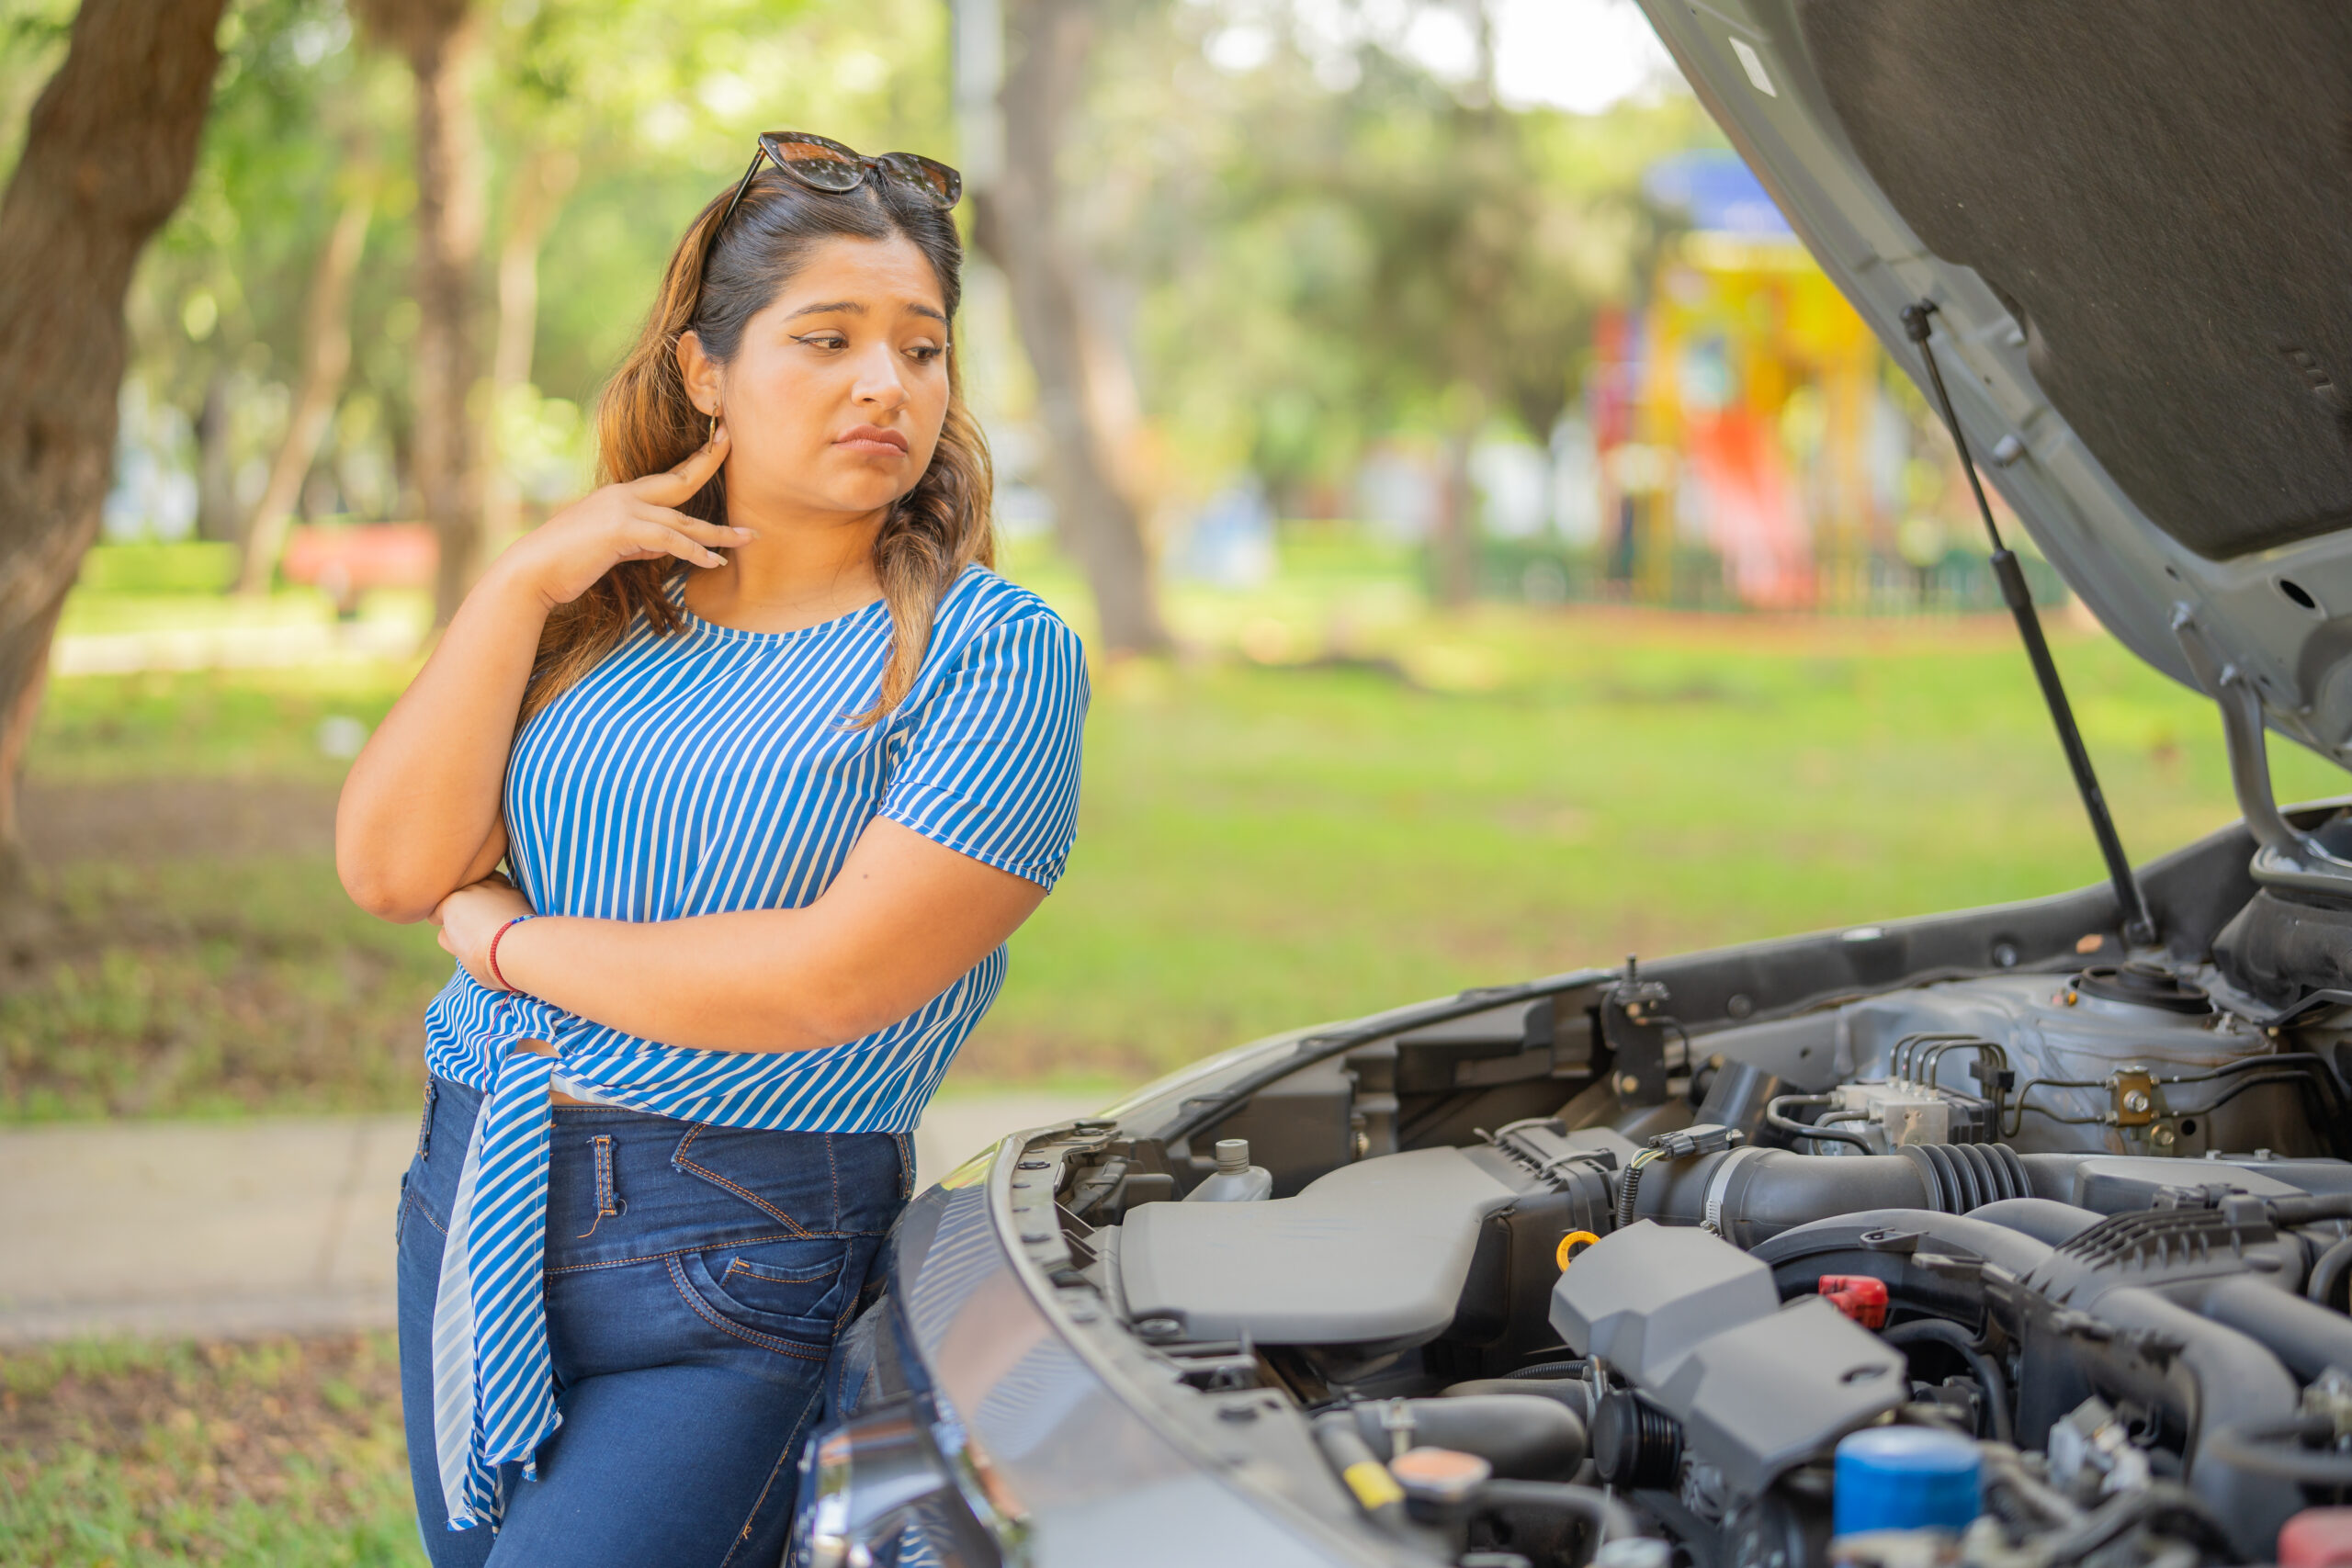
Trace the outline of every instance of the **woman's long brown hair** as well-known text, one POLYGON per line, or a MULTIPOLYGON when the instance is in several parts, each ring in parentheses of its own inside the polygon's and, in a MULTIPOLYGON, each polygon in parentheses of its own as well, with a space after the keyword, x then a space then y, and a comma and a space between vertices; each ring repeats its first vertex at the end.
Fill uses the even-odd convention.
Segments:
MULTIPOLYGON (((705 352, 724 364, 738 352, 746 322, 775 298, 815 246, 831 238, 908 239, 930 260, 951 322, 960 303, 961 245, 951 219, 876 175, 845 195, 809 191, 771 170, 759 175, 713 244, 728 198, 724 193, 703 209, 675 250, 641 335, 604 390, 597 412, 597 484, 623 482, 673 468, 706 443, 709 422, 689 397, 676 351, 684 333, 695 332, 705 352)), ((950 351, 947 413, 932 462, 914 488, 892 505, 873 547, 873 563, 892 622, 892 645, 876 703, 851 722, 875 724, 905 698, 928 649, 938 604, 951 583, 971 563, 993 567, 992 478, 986 441, 963 400, 957 357, 950 351)), ((546 625, 517 725, 526 723, 617 648, 639 615, 661 636, 676 631, 683 620, 662 590, 675 562, 652 560, 619 564, 578 599, 555 610, 546 625)), ((680 509, 711 523, 727 521, 723 471, 680 509)))

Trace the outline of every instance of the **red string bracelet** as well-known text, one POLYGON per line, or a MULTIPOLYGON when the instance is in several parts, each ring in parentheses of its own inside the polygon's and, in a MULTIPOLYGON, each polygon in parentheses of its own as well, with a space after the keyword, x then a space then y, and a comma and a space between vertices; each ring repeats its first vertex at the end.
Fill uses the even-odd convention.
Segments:
POLYGON ((501 989, 507 992, 513 992, 517 989, 505 979, 499 967, 497 954, 499 943, 510 931, 536 916, 526 915, 514 918, 501 926, 492 938, 487 953, 487 965, 501 989))

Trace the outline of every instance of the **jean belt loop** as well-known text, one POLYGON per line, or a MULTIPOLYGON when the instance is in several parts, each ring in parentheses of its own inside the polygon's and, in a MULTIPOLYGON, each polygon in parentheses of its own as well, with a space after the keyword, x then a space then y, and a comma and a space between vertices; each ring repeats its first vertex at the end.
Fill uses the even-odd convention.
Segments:
POLYGON ((625 1212, 627 1205, 617 1193, 614 1167, 614 1139, 608 1134, 599 1134, 588 1139, 594 1156, 594 1189, 595 1210, 590 1231, 575 1239, 586 1239, 594 1235, 603 1217, 617 1216, 625 1212))

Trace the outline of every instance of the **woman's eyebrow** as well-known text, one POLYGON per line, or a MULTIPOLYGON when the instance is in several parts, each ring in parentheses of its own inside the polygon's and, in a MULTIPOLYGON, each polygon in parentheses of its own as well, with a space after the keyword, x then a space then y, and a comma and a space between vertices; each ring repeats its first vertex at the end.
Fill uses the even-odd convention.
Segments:
MULTIPOLYGON (((859 301, 835 301, 811 304, 790 312, 787 321, 811 314, 840 312, 863 315, 868 313, 868 307, 859 301)), ((910 312, 945 323, 948 318, 939 310, 919 302, 905 307, 910 312)))

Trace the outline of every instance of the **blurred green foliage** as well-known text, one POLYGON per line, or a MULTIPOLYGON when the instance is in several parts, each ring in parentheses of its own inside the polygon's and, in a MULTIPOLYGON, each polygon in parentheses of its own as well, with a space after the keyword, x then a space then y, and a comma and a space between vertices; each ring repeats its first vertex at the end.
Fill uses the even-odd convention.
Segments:
MULTIPOLYGON (((553 451, 559 493, 587 480, 586 407, 641 321, 670 249, 695 209, 735 178, 758 130, 781 120, 805 122, 864 145, 948 146, 944 7, 932 0, 708 0, 687 10, 641 0, 507 0, 476 6, 483 62, 472 96, 485 146, 490 220, 482 292, 487 307, 512 182, 531 155, 557 149, 579 159, 580 176, 544 244, 529 416, 544 439, 508 444, 544 466, 553 451)), ((190 194, 144 256, 129 306, 136 346, 131 374, 153 400, 198 423, 209 397, 223 412, 228 468, 248 505, 282 432, 300 354, 306 290, 317 254, 354 183, 376 191, 375 215, 353 293, 354 363, 318 472, 333 482, 330 509, 372 518, 405 513, 402 475, 411 422, 410 216, 414 201, 407 71, 396 56, 369 47, 339 0, 234 0, 222 26, 223 60, 190 194)), ((12 164, 28 109, 62 55, 70 0, 30 0, 0 23, 0 175, 12 164)))
MULTIPOLYGON (((1661 152, 1717 139, 1692 99, 1677 88, 1597 117, 1498 107, 1370 34, 1339 56, 1306 51, 1285 6, 1260 7, 1273 44, 1249 70, 1212 64, 1206 42, 1234 18, 1222 5, 1159 1, 1102 6, 1090 87, 1062 158, 1076 256, 1141 423, 1122 472, 1149 511, 1180 513, 1249 471, 1288 505, 1329 513, 1369 443, 1507 429, 1543 438, 1575 390, 1596 305, 1626 297, 1661 226, 1637 188, 1640 170, 1661 152)), ((932 0, 713 0, 684 9, 644 0, 481 0, 482 65, 472 96, 488 155, 484 310, 516 186, 536 157, 576 158, 579 174, 542 244, 529 394, 493 411, 501 449, 531 503, 545 507, 587 482, 589 407, 648 310, 662 265, 694 210, 736 178, 760 129, 816 129, 856 145, 963 156, 950 91, 950 6, 932 0)), ((413 513, 402 478, 411 428, 410 218, 415 198, 405 68, 358 33, 340 0, 234 0, 207 137, 188 198, 150 250, 133 291, 134 379, 198 430, 175 459, 192 470, 210 440, 205 525, 229 537, 285 427, 312 264, 347 194, 365 186, 376 201, 352 304, 355 361, 305 508, 373 518, 413 513)), ((1018 471, 1035 461, 1022 430, 1035 394, 999 288, 975 288, 963 337, 975 399, 1018 471)), ((33 96, 60 59, 69 0, 27 0, 0 31, 0 167, 6 167, 33 96)))
MULTIPOLYGON (((1449 436, 1494 423, 1542 441, 1576 391, 1589 357, 1591 318, 1600 303, 1627 299, 1653 254, 1662 222, 1639 192, 1640 172, 1661 152, 1713 141, 1713 128, 1685 94, 1596 116, 1482 107, 1394 53, 1363 50, 1351 83, 1336 89, 1316 62, 1284 45, 1251 73, 1217 72, 1179 39, 1152 57, 1162 63, 1139 95, 1131 59, 1112 62, 1120 108, 1101 135, 1079 143, 1077 181, 1104 205, 1111 272, 1136 278, 1141 394, 1182 473, 1209 487, 1244 468, 1262 477, 1294 513, 1343 486, 1370 442, 1386 435, 1449 436)), ((1204 7, 1175 7, 1163 27, 1205 26, 1204 7)))

